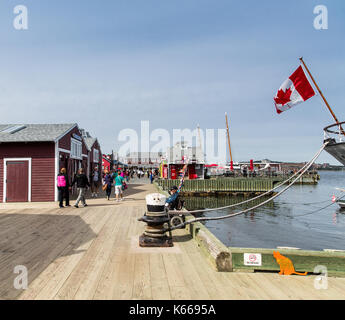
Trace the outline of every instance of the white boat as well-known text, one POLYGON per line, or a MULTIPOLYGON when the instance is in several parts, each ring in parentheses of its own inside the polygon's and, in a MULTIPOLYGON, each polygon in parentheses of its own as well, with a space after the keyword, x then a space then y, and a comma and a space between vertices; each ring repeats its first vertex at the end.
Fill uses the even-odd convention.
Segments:
POLYGON ((341 207, 339 208, 344 208, 345 210, 345 201, 343 200, 337 200, 336 203, 341 207))
POLYGON ((341 123, 334 124, 324 128, 324 142, 328 141, 329 142, 325 149, 325 150, 341 163, 345 166, 345 132, 342 126, 343 125, 344 127, 345 123, 345 122, 341 122, 341 123))

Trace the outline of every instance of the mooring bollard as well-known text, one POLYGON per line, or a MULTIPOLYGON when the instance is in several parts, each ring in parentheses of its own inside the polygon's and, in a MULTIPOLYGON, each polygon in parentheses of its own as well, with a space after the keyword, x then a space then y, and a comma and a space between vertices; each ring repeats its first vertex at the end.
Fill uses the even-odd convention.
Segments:
POLYGON ((144 216, 137 220, 147 223, 144 233, 139 237, 139 245, 142 247, 173 247, 173 242, 171 237, 166 235, 164 224, 169 224, 169 216, 165 208, 166 198, 163 194, 157 193, 146 195, 147 211, 144 216))

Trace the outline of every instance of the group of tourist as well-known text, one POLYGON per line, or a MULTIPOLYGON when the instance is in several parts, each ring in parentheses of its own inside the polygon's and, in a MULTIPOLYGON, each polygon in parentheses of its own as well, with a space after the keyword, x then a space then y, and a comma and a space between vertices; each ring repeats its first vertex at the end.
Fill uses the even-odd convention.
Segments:
POLYGON ((139 168, 137 169, 131 169, 130 172, 130 177, 133 178, 134 178, 135 175, 138 179, 140 179, 146 176, 149 180, 150 178, 150 182, 153 183, 154 179, 159 176, 157 175, 159 174, 157 169, 147 169, 144 171, 143 169, 139 168))
MULTIPOLYGON (((65 199, 65 206, 68 207, 70 206, 69 201, 69 193, 72 188, 76 183, 78 191, 78 196, 74 207, 79 208, 79 202, 82 202, 83 206, 87 206, 85 199, 85 195, 87 187, 90 187, 89 179, 87 177, 84 172, 84 169, 82 168, 79 169, 77 174, 75 175, 71 184, 70 185, 69 180, 66 168, 62 168, 59 173, 57 179, 58 197, 59 203, 59 207, 63 209, 63 199, 65 199)), ((93 187, 95 186, 94 181, 92 181, 93 187)))
MULTIPOLYGON (((73 186, 77 185, 78 195, 74 207, 79 209, 79 203, 82 203, 83 207, 87 207, 85 196, 87 188, 91 188, 91 197, 98 197, 100 182, 102 182, 102 190, 106 192, 107 200, 110 200, 113 187, 114 187, 115 199, 117 202, 124 201, 123 193, 127 188, 127 183, 131 176, 132 178, 135 173, 141 177, 141 173, 139 169, 137 171, 125 169, 124 170, 118 169, 110 171, 105 169, 102 178, 98 169, 96 166, 90 175, 90 182, 82 167, 80 168, 74 177, 72 183, 69 183, 69 180, 66 168, 62 168, 57 177, 57 182, 59 207, 64 209, 63 202, 65 198, 65 206, 70 208, 69 199, 69 194, 73 186)), ((170 196, 167 200, 167 204, 170 210, 178 209, 182 206, 178 197, 178 188, 174 186, 169 190, 170 196)), ((152 170, 148 170, 146 174, 152 183, 157 173, 152 170)))
POLYGON ((103 185, 102 189, 106 191, 107 199, 107 200, 111 200, 110 199, 112 188, 114 186, 116 201, 118 202, 123 200, 123 191, 128 188, 127 187, 126 180, 128 183, 129 179, 129 171, 127 170, 115 170, 111 172, 110 172, 106 169, 104 172, 103 181, 103 185))
POLYGON ((124 200, 123 193, 126 188, 130 178, 130 174, 129 170, 124 170, 118 169, 111 172, 107 170, 104 171, 103 177, 101 177, 100 172, 96 166, 88 178, 83 168, 80 168, 74 177, 72 183, 70 183, 66 168, 62 168, 57 177, 58 199, 60 208, 64 208, 63 201, 65 198, 65 206, 70 208, 69 199, 69 195, 73 186, 76 185, 78 191, 78 195, 74 207, 79 208, 80 201, 85 208, 87 206, 85 196, 87 188, 91 188, 91 197, 98 197, 100 186, 102 182, 102 189, 106 191, 107 199, 110 200, 112 188, 114 187, 115 198, 117 202, 124 200))
POLYGON ((70 207, 69 198, 70 192, 73 186, 76 185, 78 192, 78 196, 74 207, 79 208, 80 201, 84 207, 87 206, 85 196, 87 188, 91 188, 91 198, 98 197, 100 186, 102 183, 102 188, 106 193, 107 199, 110 200, 112 191, 114 188, 115 198, 117 202, 124 200, 123 194, 127 187, 127 183, 136 175, 137 178, 142 178, 146 175, 152 184, 154 180, 158 175, 158 170, 148 170, 144 171, 141 169, 117 169, 110 171, 106 169, 102 177, 98 167, 95 167, 88 178, 83 168, 80 168, 70 184, 70 178, 68 177, 66 168, 62 168, 57 178, 57 182, 59 207, 64 209, 63 202, 65 198, 65 207, 70 207))

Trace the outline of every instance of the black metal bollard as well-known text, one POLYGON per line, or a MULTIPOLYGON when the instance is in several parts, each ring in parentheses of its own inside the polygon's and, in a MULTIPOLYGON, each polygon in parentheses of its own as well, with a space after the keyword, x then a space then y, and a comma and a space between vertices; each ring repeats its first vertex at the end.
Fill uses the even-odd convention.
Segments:
POLYGON ((139 237, 139 245, 142 247, 172 247, 173 245, 172 236, 167 236, 164 225, 167 223, 170 227, 170 219, 168 214, 165 208, 166 197, 159 193, 154 193, 146 196, 147 211, 144 216, 137 220, 147 223, 144 233, 139 237))

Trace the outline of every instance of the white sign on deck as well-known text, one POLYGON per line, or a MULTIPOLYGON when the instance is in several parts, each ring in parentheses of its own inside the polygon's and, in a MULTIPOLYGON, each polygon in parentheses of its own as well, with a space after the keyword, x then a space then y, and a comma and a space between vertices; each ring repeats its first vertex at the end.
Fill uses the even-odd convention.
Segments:
POLYGON ((248 253, 244 253, 244 265, 249 266, 261 266, 262 264, 262 258, 261 254, 248 253))

